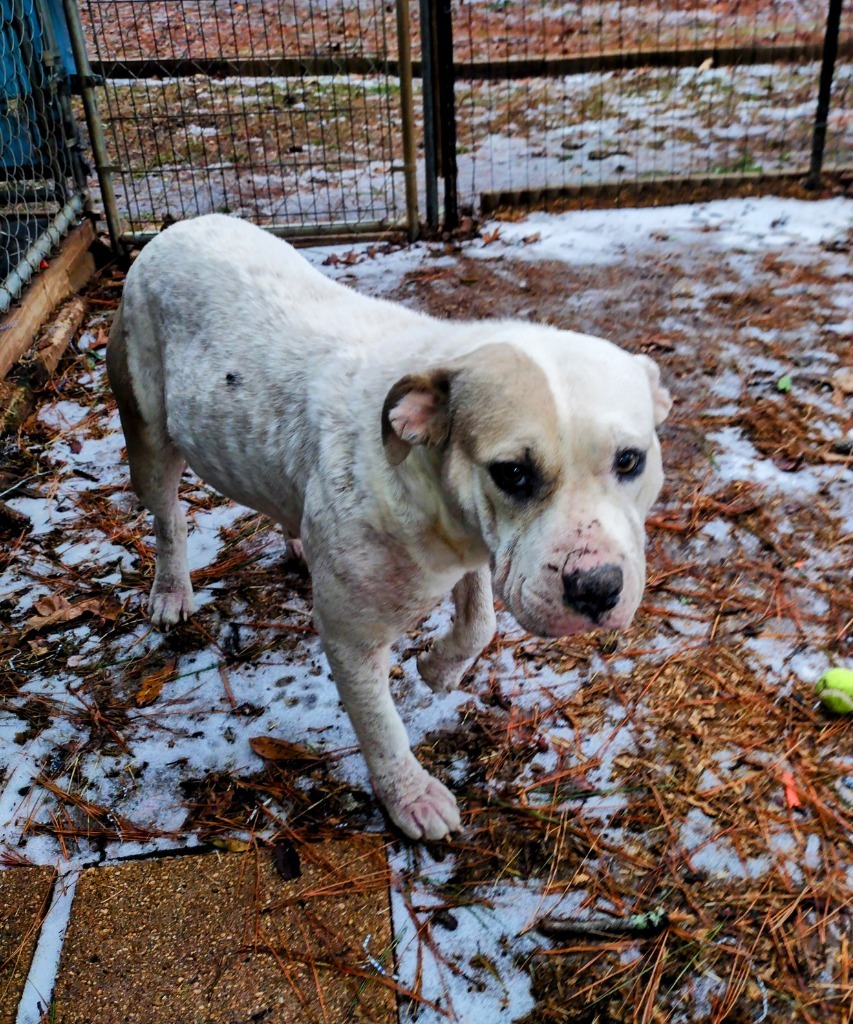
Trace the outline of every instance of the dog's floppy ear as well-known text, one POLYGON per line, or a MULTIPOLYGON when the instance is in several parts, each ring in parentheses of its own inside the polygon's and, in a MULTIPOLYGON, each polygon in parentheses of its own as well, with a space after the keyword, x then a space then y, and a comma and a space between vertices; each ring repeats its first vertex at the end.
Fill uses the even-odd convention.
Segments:
POLYGON ((439 446, 448 436, 450 423, 449 402, 451 371, 447 367, 419 374, 410 374, 403 377, 391 387, 384 402, 381 421, 382 439, 388 461, 394 467, 404 461, 413 445, 439 446))
POLYGON ((658 365, 650 357, 643 355, 634 356, 642 365, 649 379, 653 404, 655 425, 658 426, 664 422, 671 409, 673 402, 670 392, 660 381, 660 373, 658 365))

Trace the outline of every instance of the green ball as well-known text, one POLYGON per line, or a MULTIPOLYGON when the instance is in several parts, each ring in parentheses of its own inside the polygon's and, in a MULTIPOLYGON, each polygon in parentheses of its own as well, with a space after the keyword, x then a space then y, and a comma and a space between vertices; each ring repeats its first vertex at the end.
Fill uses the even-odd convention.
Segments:
POLYGON ((841 668, 833 668, 826 671, 820 678, 816 686, 815 691, 824 706, 830 711, 836 714, 853 714, 853 670, 841 668))

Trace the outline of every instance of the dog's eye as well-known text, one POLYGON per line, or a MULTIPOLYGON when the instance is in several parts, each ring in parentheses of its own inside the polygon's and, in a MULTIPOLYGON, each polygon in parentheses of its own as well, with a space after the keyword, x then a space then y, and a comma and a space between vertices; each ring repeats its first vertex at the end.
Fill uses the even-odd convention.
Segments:
POLYGON ((642 450, 631 448, 626 448, 617 452, 613 464, 613 469, 617 476, 624 480, 629 480, 638 476, 643 472, 646 462, 646 453, 642 450))
POLYGON ((539 481, 536 471, 529 465, 524 463, 502 462, 489 464, 488 471, 495 485, 505 493, 513 497, 524 498, 530 497, 536 489, 539 481))

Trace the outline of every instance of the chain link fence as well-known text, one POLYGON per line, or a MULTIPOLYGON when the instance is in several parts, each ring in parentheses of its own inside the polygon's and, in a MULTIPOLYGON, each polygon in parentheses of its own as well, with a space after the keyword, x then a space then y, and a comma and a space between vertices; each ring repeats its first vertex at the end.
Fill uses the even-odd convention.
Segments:
POLYGON ((80 217, 87 202, 86 177, 71 100, 70 80, 75 70, 60 4, 54 0, 0 0, 0 240, 0 313, 6 313, 50 252, 80 217))

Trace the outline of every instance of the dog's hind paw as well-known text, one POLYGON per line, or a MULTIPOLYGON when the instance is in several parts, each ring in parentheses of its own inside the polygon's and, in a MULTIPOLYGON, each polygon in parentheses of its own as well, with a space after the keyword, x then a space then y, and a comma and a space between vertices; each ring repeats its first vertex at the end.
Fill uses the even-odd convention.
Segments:
POLYGON ((390 793, 386 791, 382 798, 391 819, 411 839, 435 840, 445 839, 451 832, 460 830, 461 820, 455 798, 444 785, 418 766, 417 775, 397 783, 390 793))
POLYGON ((442 693, 458 689, 465 674, 469 661, 456 658, 450 659, 442 657, 435 645, 418 656, 417 661, 418 672, 425 683, 432 691, 442 693))
POLYGON ((194 610, 194 602, 191 588, 188 583, 184 585, 173 582, 162 584, 155 580, 149 599, 147 608, 148 616, 153 625, 162 630, 166 630, 182 621, 186 621, 194 610))

